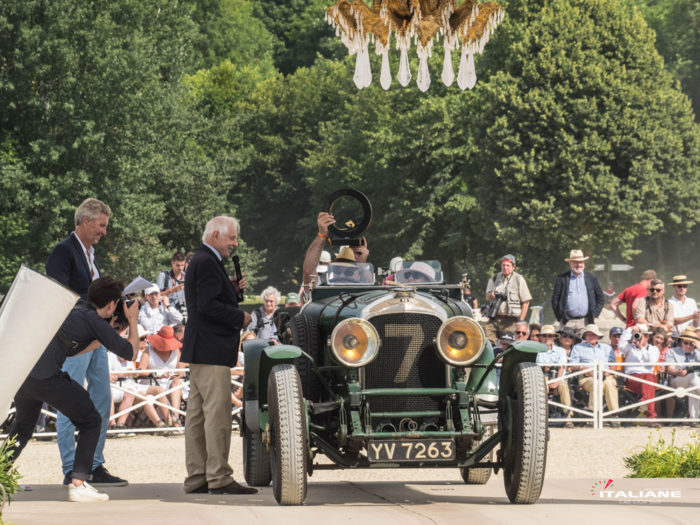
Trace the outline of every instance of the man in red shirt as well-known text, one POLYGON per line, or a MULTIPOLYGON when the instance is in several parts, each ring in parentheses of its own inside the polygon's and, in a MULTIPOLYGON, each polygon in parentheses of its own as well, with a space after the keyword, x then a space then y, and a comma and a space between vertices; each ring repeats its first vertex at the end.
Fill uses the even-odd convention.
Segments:
POLYGON ((638 299, 647 297, 651 281, 657 277, 655 270, 647 270, 642 273, 640 282, 627 288, 619 295, 612 300, 610 305, 613 311, 620 320, 626 322, 626 328, 635 325, 634 312, 634 308, 635 304, 638 299), (626 316, 621 313, 619 306, 623 301, 626 305, 626 316))

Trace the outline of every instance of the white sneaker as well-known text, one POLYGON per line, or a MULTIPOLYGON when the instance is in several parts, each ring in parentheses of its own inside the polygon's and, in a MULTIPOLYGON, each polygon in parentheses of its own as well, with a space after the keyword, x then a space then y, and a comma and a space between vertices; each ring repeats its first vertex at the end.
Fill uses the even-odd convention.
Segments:
POLYGON ((101 502, 108 501, 109 497, 107 494, 98 492, 96 489, 84 481, 82 485, 76 486, 72 483, 68 486, 69 490, 68 500, 72 502, 101 502))

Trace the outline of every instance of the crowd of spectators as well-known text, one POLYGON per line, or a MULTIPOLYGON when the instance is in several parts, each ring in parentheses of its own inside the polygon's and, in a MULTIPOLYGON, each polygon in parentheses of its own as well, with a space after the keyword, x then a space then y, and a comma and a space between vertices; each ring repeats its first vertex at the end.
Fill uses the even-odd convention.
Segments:
MULTIPOLYGON (((509 254, 502 258, 502 271, 491 279, 486 290, 490 302, 504 297, 496 316, 485 321, 487 337, 491 340, 497 353, 514 341, 530 339, 547 345, 547 351, 538 354, 537 359, 548 379, 550 393, 561 406, 571 406, 574 390, 586 391, 587 409, 593 410, 594 397, 598 397, 606 410, 616 417, 626 418, 635 417, 653 421, 658 417, 670 418, 688 416, 692 419, 698 418, 700 387, 700 368, 692 363, 700 363, 700 314, 695 301, 687 296, 688 286, 694 282, 683 275, 677 275, 667 284, 652 270, 643 271, 639 282, 616 295, 601 290, 595 275, 584 271, 587 258, 580 250, 572 250, 566 261, 571 269, 555 277, 551 302, 559 326, 527 324, 524 313, 515 319, 519 300, 522 312, 527 310, 527 284, 518 276, 517 285, 509 285, 508 277, 515 274, 515 258, 509 254), (654 399, 667 391, 663 387, 690 389, 689 395, 682 402, 688 406, 679 413, 675 397, 670 395, 663 403, 654 399), (607 301, 611 312, 624 326, 611 326, 608 334, 603 333, 597 323, 607 301), (594 382, 593 373, 596 362, 602 368, 602 381, 594 382), (673 288, 673 297, 666 298, 666 285, 673 288), (569 381, 561 375, 579 372, 569 381), (595 384, 599 386, 598 396, 591 395, 595 384), (610 343, 601 342, 606 334, 610 343)), ((561 409, 558 414, 566 419, 564 427, 573 427, 571 410, 561 409)))
MULTIPOLYGON (((544 343, 548 348, 536 358, 549 380, 550 395, 563 407, 571 407, 577 390, 588 393, 586 407, 593 409, 593 363, 601 363, 604 375, 599 395, 607 410, 617 411, 625 390, 644 402, 656 397, 658 385, 689 388, 700 386, 700 372, 684 363, 700 362, 700 340, 697 330, 700 319, 696 302, 685 295, 691 280, 681 275, 672 279, 673 297, 665 299, 666 284, 651 270, 644 271, 639 282, 617 294, 602 290, 594 274, 585 271, 586 258, 580 250, 572 250, 566 260, 571 269, 555 277, 551 301, 557 325, 543 325, 527 322, 527 315, 532 298, 525 279, 516 269, 516 258, 509 253, 501 259, 501 270, 488 280, 484 310, 498 300, 493 318, 483 319, 485 332, 497 353, 515 341, 532 340, 544 343), (614 326, 604 335, 596 321, 606 306, 625 326, 614 326), (562 377, 577 371, 584 371, 572 380, 562 377), (616 372, 632 376, 625 379, 616 372)), ((123 433, 132 425, 177 429, 184 425, 184 404, 187 400, 186 365, 180 362, 180 349, 186 326, 184 282, 190 255, 177 251, 171 258, 171 269, 158 274, 153 284, 134 296, 140 302, 139 323, 140 352, 136 362, 126 361, 110 354, 109 366, 112 385, 112 404, 110 429, 123 433), (140 410, 129 411, 136 403, 140 410)), ((251 313, 251 322, 240 341, 255 338, 264 339, 275 345, 290 342, 288 334, 278 332, 282 319, 287 319, 299 310, 304 293, 287 292, 283 306, 281 291, 269 285, 259 296, 261 305, 251 313)), ((670 397, 663 403, 647 402, 636 411, 648 419, 676 416, 676 398, 670 397)), ((232 401, 236 410, 242 407, 243 354, 239 353, 238 365, 232 370, 232 401)), ((331 253, 321 249, 313 276, 321 280, 331 262, 331 253)), ((691 418, 698 418, 699 401, 691 396, 682 404, 691 418)), ((559 412, 566 427, 572 427, 574 412, 562 408, 559 412)), ((389 269, 396 274, 402 261, 396 258, 389 269)))

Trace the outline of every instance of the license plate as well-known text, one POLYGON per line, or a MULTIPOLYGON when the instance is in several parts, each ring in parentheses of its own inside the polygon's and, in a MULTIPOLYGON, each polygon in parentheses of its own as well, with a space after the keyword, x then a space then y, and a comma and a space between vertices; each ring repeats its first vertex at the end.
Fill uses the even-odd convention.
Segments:
POLYGON ((456 459, 455 448, 455 444, 453 439, 434 440, 435 439, 415 439, 413 440, 373 440, 369 442, 368 449, 368 457, 370 462, 405 462, 434 461, 448 461, 456 459))

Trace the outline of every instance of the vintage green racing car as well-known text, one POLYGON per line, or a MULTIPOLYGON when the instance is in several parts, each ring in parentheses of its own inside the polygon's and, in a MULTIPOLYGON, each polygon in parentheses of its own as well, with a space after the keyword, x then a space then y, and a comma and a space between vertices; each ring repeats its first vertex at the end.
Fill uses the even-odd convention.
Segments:
POLYGON ((317 468, 458 468, 467 484, 486 484, 492 471, 503 470, 506 493, 512 503, 536 503, 544 480, 548 432, 546 381, 535 361, 536 354, 547 349, 541 343, 519 340, 496 357, 470 307, 462 299, 467 279, 456 285, 444 285, 438 261, 407 261, 388 283, 376 286, 372 264, 330 264, 326 283, 311 290, 311 299, 280 328, 289 335, 289 344, 271 345, 263 340, 244 341, 244 415, 241 430, 244 443, 244 475, 251 486, 273 485, 274 498, 282 505, 302 504, 307 494, 307 477, 317 468), (496 373, 497 362, 501 364, 500 385, 496 373))

